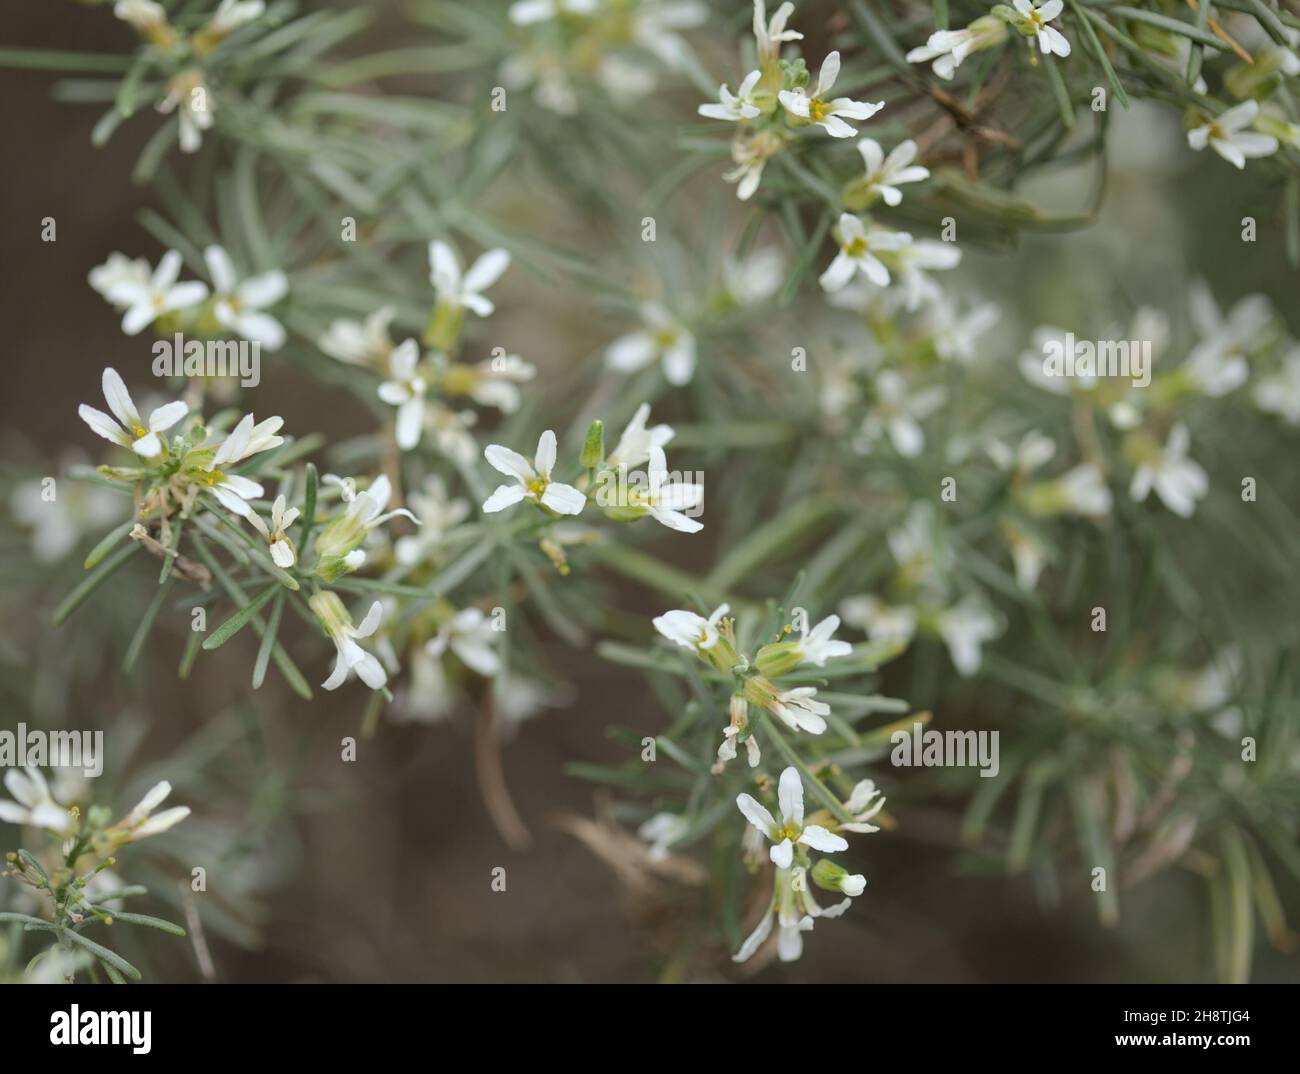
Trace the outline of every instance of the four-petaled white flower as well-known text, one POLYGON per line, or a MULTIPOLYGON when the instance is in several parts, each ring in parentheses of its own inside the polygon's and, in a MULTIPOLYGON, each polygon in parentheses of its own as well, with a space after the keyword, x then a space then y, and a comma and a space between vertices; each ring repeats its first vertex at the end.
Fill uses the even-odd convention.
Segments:
POLYGON ((169 782, 160 780, 126 816, 109 830, 116 842, 134 842, 166 831, 190 815, 190 807, 173 807, 154 816, 155 809, 170 795, 172 788, 169 782))
POLYGON ((481 609, 472 606, 461 610, 426 644, 425 651, 430 657, 438 658, 450 647, 451 651, 468 667, 480 675, 490 677, 497 675, 503 666, 495 644, 497 632, 491 620, 481 609))
POLYGON ((334 321, 324 335, 319 338, 316 345, 326 354, 345 363, 366 366, 378 369, 383 368, 394 346, 388 330, 396 312, 393 306, 385 306, 367 316, 364 322, 341 319, 334 321))
POLYGON ((440 301, 450 306, 468 308, 480 317, 487 317, 495 310, 494 305, 482 292, 493 285, 509 267, 511 260, 509 252, 502 248, 496 248, 483 253, 467 271, 462 273, 461 263, 455 251, 445 242, 434 240, 429 244, 429 255, 431 268, 430 279, 440 301))
POLYGON ((1108 514, 1112 505, 1112 497, 1101 469, 1092 463, 1082 463, 1067 472, 1058 479, 1058 486, 1063 496, 1067 509, 1084 516, 1099 516, 1108 514))
POLYGON ((940 407, 946 401, 946 390, 941 386, 935 386, 912 392, 902 374, 894 370, 886 370, 879 374, 875 382, 877 398, 863 422, 862 433, 867 449, 886 432, 896 452, 907 459, 917 457, 924 447, 924 435, 921 422, 940 407))
POLYGON ((354 627, 346 614, 333 620, 328 627, 329 635, 336 648, 336 660, 332 673, 322 686, 326 690, 335 690, 346 681, 352 672, 367 686, 373 690, 380 690, 386 685, 387 673, 377 657, 363 649, 357 642, 374 634, 379 627, 383 616, 383 605, 378 601, 374 601, 360 625, 354 627))
POLYGON ((1196 501, 1208 493, 1208 478, 1204 469, 1187 455, 1190 444, 1190 437, 1186 425, 1179 423, 1174 426, 1164 447, 1154 458, 1139 465, 1133 476, 1130 488, 1131 497, 1136 501, 1144 502, 1153 488, 1167 508, 1184 518, 1190 518, 1195 513, 1196 501))
POLYGON ((12 824, 43 828, 58 833, 65 832, 71 825, 71 818, 67 809, 55 800, 44 776, 37 767, 12 769, 5 774, 4 784, 15 801, 0 800, 0 821, 12 824))
POLYGON ((673 386, 683 386, 692 379, 696 363, 696 342, 689 330, 664 307, 657 302, 643 302, 640 307, 640 315, 646 327, 615 340, 607 349, 606 360, 610 368, 623 373, 631 373, 640 370, 658 358, 662 360, 665 378, 673 386))
POLYGON ((1047 0, 1041 4, 1029 0, 1012 0, 1016 10, 1023 18, 1025 25, 1032 30, 1042 53, 1058 55, 1063 58, 1070 55, 1071 47, 1064 35, 1047 23, 1060 14, 1064 6, 1063 0, 1047 0))
POLYGON ((794 643, 796 651, 803 662, 820 667, 824 666, 828 659, 850 655, 853 647, 848 642, 833 639, 834 632, 839 628, 840 620, 839 615, 829 615, 809 631, 805 623, 799 640, 794 643))
MULTIPOLYGON (((869 823, 883 808, 885 801, 872 780, 866 779, 855 784, 848 800, 844 802, 845 810, 854 818, 852 823, 841 824, 841 830, 864 834, 878 832, 879 826, 869 823)), ((860 895, 862 888, 852 891, 845 887, 845 894, 860 895)), ((861 878, 845 878, 855 880, 861 878)))
POLYGON ((629 486, 630 506, 645 508, 651 516, 668 528, 681 532, 694 533, 703 529, 703 525, 683 512, 696 508, 702 503, 704 492, 702 485, 672 481, 663 448, 654 445, 649 452, 648 476, 649 486, 645 493, 629 486))
POLYGON ((933 61, 932 70, 935 75, 945 80, 952 80, 956 69, 970 53, 982 47, 983 39, 989 37, 987 33, 983 34, 971 27, 960 30, 937 31, 929 36, 925 45, 910 50, 904 59, 910 63, 933 61))
POLYGON ((949 270, 955 268, 961 260, 961 249, 954 243, 927 239, 915 240, 904 232, 904 241, 892 255, 899 276, 906 309, 910 312, 917 310, 923 303, 936 301, 942 298, 942 290, 929 276, 927 270, 949 270))
POLYGON ((551 480, 551 475, 556 459, 557 445, 554 431, 546 430, 540 436, 533 461, 504 446, 495 444, 488 445, 484 451, 485 458, 496 470, 515 479, 516 485, 500 485, 482 506, 484 513, 498 512, 526 499, 564 515, 581 514, 586 502, 585 494, 569 485, 551 480))
POLYGON ((982 644, 997 637, 1001 629, 998 620, 981 604, 974 598, 968 599, 940 613, 937 624, 940 633, 949 650, 949 654, 954 666, 960 675, 969 676, 978 671, 981 663, 982 644))
POLYGON ((221 246, 213 245, 205 249, 204 256, 214 288, 213 313, 219 323, 238 337, 257 342, 273 351, 284 345, 286 333, 281 323, 264 311, 282 299, 288 291, 287 277, 281 270, 273 270, 239 281, 228 253, 221 246))
POLYGON ((816 699, 816 687, 805 686, 788 689, 773 689, 771 697, 766 699, 768 709, 793 730, 800 730, 814 735, 823 734, 826 728, 825 716, 830 714, 831 710, 829 705, 816 699))
POLYGON ((723 272, 726 294, 741 307, 757 306, 775 294, 785 279, 784 260, 779 251, 771 246, 757 251, 742 261, 738 261, 729 255, 724 259, 723 272))
POLYGON ((102 386, 105 399, 116 420, 99 410, 84 404, 79 406, 78 414, 97 435, 121 446, 130 448, 143 458, 153 458, 164 450, 164 442, 158 434, 172 427, 189 413, 187 405, 181 401, 173 401, 151 411, 147 425, 143 421, 121 377, 111 368, 105 368, 102 377, 102 386))
POLYGON ((418 443, 422 434, 427 381, 417 372, 421 349, 414 339, 408 339, 393 349, 388 359, 392 378, 381 383, 378 388, 378 396, 382 401, 398 408, 396 424, 396 443, 402 451, 412 450, 418 443))
POLYGON ((1279 141, 1273 136, 1248 129, 1259 116, 1259 103, 1252 98, 1229 109, 1216 118, 1187 131, 1188 144, 1193 150, 1200 151, 1208 146, 1238 169, 1244 169, 1247 159, 1272 155, 1279 147, 1279 141))
POLYGON ((669 846, 689 831, 689 824, 686 817, 680 814, 662 812, 652 816, 640 825, 637 832, 638 838, 650 844, 647 857, 653 862, 662 862, 670 856, 669 846))
POLYGON ((182 263, 181 255, 177 251, 169 250, 162 257, 157 267, 149 278, 141 279, 136 271, 123 271, 119 277, 108 285, 103 293, 107 299, 123 309, 122 331, 128 335, 136 335, 160 317, 171 312, 189 309, 202 303, 208 295, 208 287, 200 281, 177 282, 182 263))
POLYGON ((786 1, 779 6, 768 23, 764 0, 754 0, 753 31, 756 41, 756 50, 760 63, 770 63, 779 58, 781 47, 786 42, 801 40, 804 34, 785 27, 794 9, 793 3, 786 1))
POLYGON ((277 566, 286 569, 292 566, 296 560, 296 551, 286 532, 298 518, 300 513, 297 507, 286 510, 286 497, 281 493, 272 504, 270 527, 256 512, 250 509, 246 517, 268 543, 271 557, 277 566))
POLYGON ((284 439, 277 434, 283 423, 283 418, 276 416, 255 425, 254 414, 246 414, 225 439, 218 445, 208 469, 207 487, 222 505, 236 514, 249 519, 253 512, 247 501, 264 495, 262 485, 248 478, 227 472, 228 468, 255 454, 280 446, 284 439))
POLYGON ((826 99, 840 71, 840 56, 836 50, 827 55, 820 69, 817 82, 811 95, 803 88, 781 91, 778 95, 780 103, 794 116, 805 119, 821 127, 834 137, 845 138, 856 136, 857 131, 847 120, 861 121, 870 118, 884 107, 884 102, 858 102, 846 97, 826 99))
POLYGON ((675 431, 668 425, 662 424, 647 428, 646 423, 650 414, 650 403, 642 403, 622 433, 614 450, 609 453, 605 461, 612 466, 621 466, 630 469, 649 459, 653 448, 663 448, 674 437, 675 431))
POLYGON ((688 610, 671 610, 653 619, 653 625, 661 635, 678 645, 698 653, 712 648, 720 640, 719 622, 729 611, 729 604, 723 603, 707 619, 688 610))
POLYGON ((199 68, 191 68, 178 74, 168 83, 168 93, 156 107, 160 113, 167 114, 178 110, 178 137, 181 151, 185 153, 197 152, 202 142, 202 132, 211 128, 214 123, 212 95, 199 68))
POLYGON ((912 163, 917 155, 917 143, 909 139, 896 146, 886 157, 880 144, 871 138, 863 138, 856 144, 866 169, 865 183, 867 191, 877 195, 889 206, 897 206, 902 201, 902 193, 896 188, 900 185, 922 181, 929 177, 929 169, 912 163))
POLYGON ((827 292, 837 291, 847 285, 856 273, 860 272, 874 284, 881 287, 888 286, 891 274, 876 254, 898 250, 912 241, 907 233, 874 228, 869 233, 860 218, 848 213, 842 213, 838 225, 840 250, 820 278, 820 286, 827 292))
POLYGON ((1291 426, 1300 426, 1300 348, 1292 348, 1283 361, 1282 368, 1276 373, 1260 378, 1253 391, 1254 402, 1262 410, 1276 414, 1291 426))
POLYGON ((726 121, 739 121, 755 118, 761 114, 761 109, 753 102, 753 92, 761 76, 761 71, 756 69, 745 78, 733 96, 726 84, 719 86, 719 103, 706 103, 698 106, 698 114, 705 117, 726 121))
POLYGON ((847 850, 847 841, 819 825, 805 825, 802 781, 797 769, 791 766, 783 771, 779 779, 778 796, 781 818, 779 825, 768 810, 749 794, 741 793, 736 800, 736 804, 749 823, 774 844, 768 851, 773 864, 782 869, 789 868, 793 863, 795 843, 828 853, 847 850))

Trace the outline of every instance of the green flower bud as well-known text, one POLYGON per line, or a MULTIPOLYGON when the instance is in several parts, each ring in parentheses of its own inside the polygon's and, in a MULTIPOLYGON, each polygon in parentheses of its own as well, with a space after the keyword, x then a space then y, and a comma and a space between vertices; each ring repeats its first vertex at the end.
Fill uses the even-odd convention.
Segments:
POLYGON ((798 643, 788 641, 764 645, 756 654, 755 664, 761 675, 773 680, 791 671, 799 665, 802 659, 798 643))

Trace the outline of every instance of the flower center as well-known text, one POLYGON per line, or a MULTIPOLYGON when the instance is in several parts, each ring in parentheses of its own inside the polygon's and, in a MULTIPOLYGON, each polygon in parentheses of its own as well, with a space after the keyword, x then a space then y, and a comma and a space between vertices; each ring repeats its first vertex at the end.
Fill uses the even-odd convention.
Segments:
POLYGON ((809 116, 814 122, 818 122, 824 119, 829 113, 830 107, 828 103, 818 98, 812 98, 809 103, 809 116))
POLYGON ((843 248, 846 254, 851 257, 859 257, 866 253, 867 249, 867 244, 864 238, 859 238, 851 239, 843 248))

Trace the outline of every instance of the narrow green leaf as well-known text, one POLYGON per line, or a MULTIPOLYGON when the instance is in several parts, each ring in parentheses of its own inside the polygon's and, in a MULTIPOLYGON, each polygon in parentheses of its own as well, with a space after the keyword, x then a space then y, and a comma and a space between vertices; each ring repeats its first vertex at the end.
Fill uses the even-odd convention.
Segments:
POLYGON ((266 589, 251 602, 239 609, 206 638, 202 644, 203 649, 210 651, 219 647, 241 630, 279 590, 275 585, 266 589))
POLYGON ((152 630, 161 609, 175 581, 174 577, 168 576, 164 582, 156 589, 155 594, 139 623, 134 633, 124 658, 122 668, 124 674, 130 674, 134 668, 144 644, 152 630))
POLYGON ((115 952, 72 930, 66 929, 61 932, 62 937, 85 948, 102 961, 110 964, 131 980, 137 981, 141 980, 141 972, 130 963, 115 952))
POLYGON ((80 605, 139 549, 139 542, 131 541, 101 562, 91 574, 75 587, 71 593, 55 608, 52 621, 55 626, 62 625, 80 605))
POLYGON ((267 627, 263 634, 252 676, 252 686, 254 690, 260 689, 264 681, 266 671, 277 637, 280 622, 286 597, 284 591, 277 591, 270 613, 267 627))

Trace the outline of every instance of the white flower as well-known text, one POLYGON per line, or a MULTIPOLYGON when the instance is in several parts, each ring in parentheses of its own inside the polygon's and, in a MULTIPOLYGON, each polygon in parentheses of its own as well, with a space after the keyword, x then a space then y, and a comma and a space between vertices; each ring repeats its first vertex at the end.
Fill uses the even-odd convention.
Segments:
MULTIPOLYGON (((885 801, 872 780, 866 779, 855 784, 848 800, 844 803, 845 809, 854 819, 852 823, 839 825, 842 830, 863 834, 879 831, 878 826, 869 823, 883 808, 885 801)), ((846 894, 857 895, 862 891, 852 892, 842 888, 846 894)))
POLYGON ((1131 497, 1138 502, 1144 502, 1153 487, 1167 508, 1184 518, 1189 518, 1195 513, 1196 501, 1208 493, 1208 478, 1203 468, 1187 456, 1191 440, 1186 426, 1180 422, 1174 426, 1164 447, 1155 458, 1138 466, 1133 476, 1130 488, 1131 497))
POLYGON ((477 422, 477 415, 471 410, 455 411, 434 400, 426 408, 426 423, 432 435, 434 444, 441 453, 463 465, 470 465, 478 455, 479 447, 478 442, 468 430, 477 422))
POLYGON ((778 868, 787 869, 792 865, 796 844, 829 853, 848 849, 847 841, 822 826, 804 824, 804 808, 802 783, 798 770, 791 765, 783 771, 779 779, 778 796, 781 818, 779 825, 764 806, 747 793, 738 794, 736 804, 749 823, 774 844, 769 850, 770 859, 778 868))
POLYGON ((576 515, 581 513, 586 503, 586 495, 569 485, 553 481, 550 476, 556 460, 557 443, 554 432, 546 429, 539 439, 534 459, 531 461, 514 451, 501 445, 488 445, 484 451, 485 458, 496 470, 515 479, 516 485, 500 485, 482 506, 484 513, 494 513, 527 499, 563 515, 576 515))
POLYGON ((862 432, 868 446, 887 432, 895 450, 901 457, 912 458, 918 456, 924 447, 924 433, 919 423, 940 407, 946 399, 946 391, 938 386, 911 392, 904 377, 895 370, 885 370, 876 379, 877 398, 864 421, 862 432))
POLYGON ((395 315, 395 308, 386 306, 369 315, 364 322, 360 322, 340 319, 333 322, 328 330, 318 341, 317 346, 326 354, 345 363, 378 368, 383 368, 394 345, 387 330, 395 315))
POLYGON ((940 299, 930 307, 930 332, 936 354, 946 361, 955 361, 959 364, 968 365, 976 358, 975 341, 1000 321, 1003 313, 991 302, 983 303, 959 315, 953 305, 940 299))
POLYGON ((1047 0, 1043 4, 1035 3, 1030 0, 1013 0, 1014 7, 1023 17, 1025 22, 1036 38, 1040 51, 1044 54, 1054 54, 1064 58, 1070 55, 1071 47, 1067 39, 1058 30, 1046 24, 1051 20, 1056 18, 1064 8, 1063 0, 1047 0))
POLYGON ((133 293, 136 289, 148 287, 152 273, 148 261, 142 258, 131 259, 116 251, 111 253, 105 263, 92 269, 88 275, 88 282, 95 291, 121 309, 130 303, 112 297, 112 293, 118 285, 127 284, 130 288, 129 293, 133 293))
POLYGON ((675 31, 699 26, 707 20, 710 13, 706 5, 688 0, 641 0, 631 15, 631 37, 637 46, 651 53, 668 67, 680 67, 691 60, 691 52, 684 39, 675 31))
POLYGON ((292 541, 287 537, 286 532, 298 518, 300 513, 297 508, 286 509, 286 497, 281 493, 272 504, 271 523, 269 527, 258 514, 250 509, 245 516, 264 538, 270 547, 270 556, 277 566, 286 569, 292 566, 296 560, 296 552, 292 541))
POLYGON ((16 485, 10 498, 10 513, 20 525, 31 529, 31 554, 40 563, 55 563, 73 550, 84 535, 101 531, 105 526, 123 521, 126 505, 122 498, 111 490, 98 485, 70 482, 59 485, 57 499, 47 500, 44 480, 35 478, 16 485))
POLYGON ((419 346, 414 339, 408 339, 393 349, 389 357, 389 363, 393 379, 382 382, 377 389, 378 395, 382 401, 398 408, 396 424, 396 443, 401 450, 408 451, 417 446, 422 432, 427 382, 417 371, 420 354, 419 346))
POLYGON ((246 414, 225 439, 218 445, 208 469, 207 487, 225 508, 247 519, 254 512, 246 501, 263 496, 263 486, 248 478, 227 472, 226 469, 255 454, 280 446, 284 439, 277 434, 283 423, 283 418, 276 416, 255 425, 254 414, 246 414))
POLYGON ((680 386, 690 383, 696 364, 696 348, 695 339, 688 329, 661 305, 654 302, 643 302, 640 307, 640 316, 647 327, 616 339, 606 350, 607 367, 623 373, 631 373, 640 370, 658 358, 662 361, 665 377, 671 385, 680 386))
MULTIPOLYGON (((729 724, 723 731, 723 741, 719 746, 716 754, 719 764, 723 765, 737 756, 737 742, 741 732, 739 727, 729 724)), ((751 768, 757 767, 761 760, 761 752, 756 736, 752 733, 744 740, 747 752, 747 762, 751 768)), ((721 771, 721 767, 714 767, 715 774, 721 771)))
POLYGON ((1058 486, 1064 497, 1068 509, 1077 514, 1088 516, 1099 516, 1109 514, 1112 504, 1111 492, 1106 484, 1104 475, 1098 467, 1089 463, 1083 463, 1073 468, 1058 479, 1058 486))
POLYGON ((760 132, 750 137, 737 136, 732 142, 731 151, 732 160, 736 167, 722 176, 725 182, 737 184, 737 196, 740 201, 748 200, 756 191, 760 183, 767 160, 782 149, 784 141, 769 130, 760 132))
POLYGON ((697 111, 701 116, 726 121, 739 121, 755 118, 761 114, 761 109, 753 102, 753 92, 761 76, 761 71, 756 69, 746 76, 734 96, 725 83, 719 87, 719 103, 710 103, 699 105, 697 111))
POLYGON ((4 776, 4 784, 15 801, 0 800, 0 821, 12 824, 43 828, 58 833, 63 833, 72 825, 68 810, 55 801, 45 778, 37 767, 10 769, 4 776))
POLYGON ((747 307, 757 306, 772 296, 781 285, 785 277, 783 256, 776 248, 768 247, 755 252, 743 261, 738 262, 729 255, 724 259, 723 272, 726 292, 739 306, 747 307))
POLYGON ((1281 370, 1274 374, 1260 378, 1256 384, 1253 393, 1254 402, 1262 410, 1279 415, 1291 426, 1300 425, 1300 348, 1293 348, 1284 359, 1281 370))
POLYGON ((932 68, 935 75, 945 80, 952 80, 956 69, 970 53, 997 46, 1005 40, 1007 32, 1005 23, 995 16, 984 16, 962 30, 937 31, 928 38, 926 45, 910 50, 905 58, 908 63, 933 61, 932 68))
POLYGON ((497 408, 507 415, 513 413, 518 409, 521 399, 517 384, 531 381, 536 375, 536 367, 514 354, 502 354, 485 360, 472 367, 453 367, 457 374, 468 368, 471 381, 467 394, 478 404, 497 408))
POLYGON ((703 525, 683 512, 696 508, 702 503, 704 492, 702 484, 680 483, 668 480, 670 473, 662 447, 654 446, 650 448, 648 469, 649 487, 645 492, 628 485, 628 493, 631 500, 630 506, 644 508, 649 514, 666 527, 680 532, 695 533, 703 529, 703 525))
POLYGON ((902 193, 896 188, 900 185, 922 181, 929 177, 929 170, 913 164, 917 151, 917 144, 909 139, 899 144, 886 157, 880 144, 871 138, 862 138, 857 144, 857 148, 863 159, 866 171, 865 180, 867 192, 879 196, 888 206, 897 206, 902 201, 902 193))
POLYGON ((166 831, 190 815, 190 807, 174 807, 154 816, 154 810, 170 795, 172 788, 169 782, 161 781, 153 787, 125 818, 109 829, 116 841, 134 842, 166 831))
POLYGON ((907 233, 874 228, 869 233, 860 219, 848 213, 842 213, 838 225, 840 251, 820 277, 820 286, 827 292, 837 291, 849 283, 856 273, 860 272, 870 281, 881 288, 890 283, 890 272, 875 254, 879 252, 897 251, 912 240, 907 233))
POLYGON ((358 547, 370 531, 397 516, 405 517, 417 525, 421 525, 421 520, 404 507, 385 513, 384 509, 392 495, 391 483, 385 474, 377 477, 364 492, 356 493, 354 479, 344 479, 328 473, 322 480, 324 484, 340 487, 343 501, 346 505, 344 513, 329 523, 317 539, 316 548, 322 560, 332 560, 332 568, 340 565, 348 571, 354 571, 365 563, 366 552, 358 547))
POLYGON ((840 618, 836 615, 829 615, 809 631, 805 624, 799 640, 793 646, 803 662, 822 667, 828 659, 850 655, 853 647, 847 642, 833 639, 833 635, 840 625, 840 618))
POLYGON ((981 648, 983 643, 997 637, 1000 632, 999 623, 987 609, 973 599, 967 600, 940 613, 937 623, 940 634, 947 645, 952 662, 960 675, 969 676, 978 671, 981 661, 981 648))
POLYGON ((1280 143, 1274 136, 1245 129, 1252 125, 1259 115, 1259 103, 1252 98, 1229 109, 1218 117, 1188 131, 1187 136, 1188 144, 1193 150, 1200 151, 1208 146, 1238 169, 1244 169, 1247 159, 1267 156, 1277 151, 1280 143))
POLYGON ((379 627, 383 616, 383 605, 378 601, 374 602, 359 626, 355 626, 337 594, 323 589, 309 598, 309 604, 335 646, 337 655, 332 673, 322 685, 325 690, 334 690, 343 684, 353 672, 372 690, 381 690, 387 682, 387 673, 377 657, 361 648, 356 640, 372 636, 379 627))
POLYGON ((140 33, 147 36, 162 28, 167 26, 167 18, 165 9, 153 0, 116 0, 114 7, 115 17, 129 24, 140 33))
POLYGON ((200 281, 177 283, 182 261, 178 251, 170 250, 165 253, 151 277, 142 279, 135 262, 103 291, 107 299, 125 310, 121 327, 126 335, 136 335, 160 317, 171 312, 189 309, 202 303, 208 295, 208 287, 200 281))
POLYGON ((787 42, 801 40, 803 34, 785 27, 794 9, 793 3, 785 2, 780 5, 772 17, 770 23, 766 20, 765 0, 754 0, 753 31, 756 41, 756 50, 760 63, 770 63, 779 58, 782 45, 787 42))
POLYGON ((428 247, 431 269, 430 279, 440 302, 456 308, 468 308, 480 317, 488 317, 494 310, 494 305, 482 292, 493 285, 509 267, 511 260, 509 252, 501 248, 492 249, 480 256, 468 270, 462 274, 461 264, 454 250, 446 243, 434 239, 428 247))
POLYGON ((911 641, 915 634, 918 621, 917 611, 909 606, 890 606, 870 594, 845 599, 839 607, 845 621, 864 630, 872 641, 893 641, 905 644, 911 641))
POLYGON ((131 449, 143 458, 154 458, 164 450, 164 443, 158 434, 171 428, 188 413, 188 406, 182 401, 174 401, 152 410, 147 425, 143 421, 121 377, 111 368, 105 368, 102 377, 102 388, 106 401, 116 420, 99 410, 84 404, 79 406, 78 414, 96 434, 109 441, 131 449))
POLYGON ((274 270, 239 281, 229 256, 221 246, 213 245, 205 249, 204 256, 214 288, 214 315, 219 323, 240 338, 258 342, 272 351, 280 348, 287 338, 280 322, 263 311, 282 299, 288 291, 287 278, 282 271, 274 270))
POLYGON ((595 12, 599 5, 599 0, 516 0, 509 9, 508 14, 511 22, 519 26, 525 26, 552 19, 562 15, 586 16, 595 12))
POLYGON ((169 83, 167 96, 156 107, 160 113, 169 114, 178 108, 179 142, 182 152, 193 153, 201 147, 202 132, 211 128, 214 122, 211 93, 198 69, 192 68, 176 75, 169 83))
POLYGON ((834 137, 841 138, 854 137, 858 132, 845 119, 861 121, 871 117, 884 107, 884 102, 858 102, 846 97, 827 99, 827 95, 838 77, 840 69, 840 56, 836 50, 826 56, 820 69, 817 82, 811 95, 803 88, 781 91, 778 95, 780 103, 794 116, 806 119, 821 127, 834 137))
MULTIPOLYGON (((777 869, 775 878, 773 898, 754 930, 733 957, 733 961, 739 963, 748 960, 770 936, 774 920, 779 924, 778 957, 783 962, 795 961, 802 955, 802 933, 814 929, 814 918, 806 912, 802 900, 796 897, 793 887, 793 869, 777 869)), ((822 916, 837 916, 831 911, 822 911, 822 916)))
POLYGON ((663 448, 675 435, 674 429, 664 423, 647 429, 646 424, 650 414, 650 405, 643 402, 623 431, 615 448, 607 457, 605 461, 612 466, 620 466, 630 469, 648 460, 655 448, 663 448))
POLYGON ((410 493, 408 499, 423 524, 419 534, 402 536, 395 544, 394 552, 398 562, 406 567, 415 564, 438 545, 449 530, 465 520, 469 512, 469 504, 463 499, 449 497, 443 479, 437 475, 431 475, 426 480, 423 488, 410 493))
POLYGON ((942 297, 942 290, 929 276, 926 270, 949 270, 955 268, 961 260, 961 249, 953 243, 925 239, 913 241, 910 235, 904 234, 904 240, 892 255, 901 279, 906 308, 910 313, 926 302, 934 302, 942 297))
POLYGON ((481 609, 471 606, 461 610, 425 645, 425 652, 432 657, 439 657, 449 648, 468 667, 480 675, 487 677, 495 676, 503 667, 495 646, 496 634, 492 621, 481 609))
POLYGON ((220 36, 227 36, 239 28, 259 18, 265 10, 264 0, 222 0, 220 5, 206 28, 207 32, 220 36))
POLYGON ((1030 475, 1051 460, 1055 455, 1057 448, 1055 441, 1036 430, 1029 430, 1022 439, 1014 451, 999 440, 992 440, 985 446, 989 456, 1000 469, 1023 475, 1030 475))
MULTIPOLYGON (((830 706, 816 699, 816 687, 798 687, 790 689, 778 689, 768 684, 767 696, 762 698, 763 705, 793 730, 801 730, 814 735, 823 734, 826 728, 825 716, 831 714, 830 706)), ((751 678, 749 682, 754 683, 755 679, 751 678)))
POLYGON ((649 859, 654 862, 660 862, 669 858, 669 846, 682 837, 689 829, 689 823, 683 815, 663 812, 654 815, 641 824, 637 832, 638 838, 651 844, 648 854, 649 859))
POLYGON ((719 622, 729 611, 729 605, 724 603, 714 610, 708 619, 686 610, 671 610, 653 619, 653 625, 661 635, 678 645, 698 653, 711 649, 720 640, 719 622))

